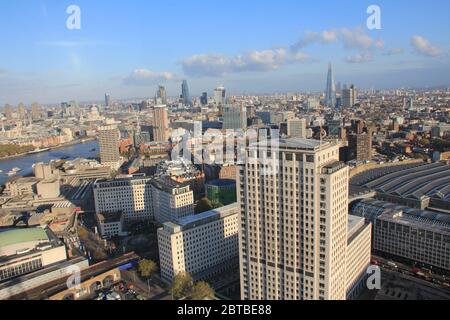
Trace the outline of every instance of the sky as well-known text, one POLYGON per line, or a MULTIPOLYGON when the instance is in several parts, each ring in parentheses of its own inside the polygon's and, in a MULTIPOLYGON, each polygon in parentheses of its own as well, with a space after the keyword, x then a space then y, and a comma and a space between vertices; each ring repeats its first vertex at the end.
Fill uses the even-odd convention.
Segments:
POLYGON ((74 100, 78 101, 101 100, 106 92, 114 99, 154 97, 158 83, 165 86, 169 96, 178 96, 181 92, 181 81, 187 78, 192 96, 205 91, 211 94, 216 85, 224 85, 230 94, 251 94, 316 91, 325 89, 328 62, 332 62, 336 80, 344 84, 353 84, 361 88, 425 87, 450 85, 450 0, 343 0, 339 1, 323 0, 308 1, 290 0, 228 0, 224 1, 202 0, 113 0, 19 0, 9 1, 3 0, 0 10, 0 105, 38 102, 43 104, 74 100), (381 29, 369 29, 367 8, 376 4, 380 9, 381 29), (66 21, 73 22, 67 10, 72 4, 80 8, 80 29, 69 29, 66 21))

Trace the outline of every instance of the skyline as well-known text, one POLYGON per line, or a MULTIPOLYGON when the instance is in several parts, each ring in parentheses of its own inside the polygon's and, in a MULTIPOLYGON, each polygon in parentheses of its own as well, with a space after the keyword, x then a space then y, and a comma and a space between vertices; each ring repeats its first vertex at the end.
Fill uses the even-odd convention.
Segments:
POLYGON ((0 55, 0 105, 38 102, 44 104, 73 100, 81 101, 100 100, 107 92, 114 99, 154 96, 158 85, 166 86, 168 96, 180 96, 182 79, 188 80, 191 95, 198 96, 206 90, 209 94, 217 85, 224 85, 231 94, 312 91, 325 91, 327 63, 332 62, 336 82, 353 83, 359 88, 425 87, 450 85, 449 31, 446 13, 450 7, 449 1, 435 1, 433 6, 423 4, 419 1, 408 2, 376 1, 381 9, 382 30, 368 30, 366 26, 368 15, 366 11, 371 2, 350 0, 340 4, 321 1, 327 5, 282 1, 275 4, 250 1, 224 6, 219 3, 171 1, 167 3, 135 1, 125 3, 100 1, 94 3, 82 0, 75 3, 81 10, 81 30, 68 30, 66 26, 68 1, 17 1, 13 4, 6 3, 0 14, 1 38, 5 48, 0 55))

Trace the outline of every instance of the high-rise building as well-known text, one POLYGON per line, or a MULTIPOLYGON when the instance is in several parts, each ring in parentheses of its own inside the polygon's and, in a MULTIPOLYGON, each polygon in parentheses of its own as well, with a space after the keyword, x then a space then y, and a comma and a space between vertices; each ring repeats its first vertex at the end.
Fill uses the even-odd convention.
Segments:
POLYGON ((327 142, 294 138, 290 139, 272 141, 248 145, 245 164, 240 167, 238 186, 238 202, 241 207, 240 254, 241 298, 247 300, 342 300, 352 297, 365 281, 363 277, 370 262, 371 227, 361 219, 348 215, 348 167, 339 160, 339 145, 327 142))
POLYGON ((287 122, 287 135, 292 138, 299 138, 306 139, 307 137, 307 126, 306 119, 292 118, 294 119, 289 119, 287 122))
POLYGON ((36 120, 41 118, 42 114, 41 109, 38 103, 33 103, 31 106, 31 115, 33 120, 36 120))
POLYGON ((110 96, 109 94, 105 94, 105 106, 107 107, 111 106, 111 101, 110 96))
POLYGON ((191 106, 192 104, 190 97, 189 89, 188 85, 187 80, 183 80, 182 85, 182 92, 181 97, 182 101, 185 106, 191 106))
POLYGON ((117 170, 119 168, 121 163, 121 159, 119 151, 119 146, 120 132, 116 125, 110 125, 108 126, 102 126, 98 128, 98 137, 100 152, 100 160, 103 165, 110 166, 113 170, 117 170))
POLYGON ((247 126, 247 123, 246 108, 242 107, 230 106, 228 106, 224 108, 223 122, 223 129, 232 129, 236 130, 241 129, 246 130, 247 126))
POLYGON ((326 101, 326 105, 331 108, 335 108, 336 104, 336 92, 334 76, 331 63, 329 63, 328 73, 327 78, 326 95, 325 99, 326 101))
POLYGON ((154 141, 159 142, 167 142, 169 139, 169 133, 168 114, 167 107, 159 105, 161 106, 155 106, 153 110, 153 137, 154 141))
POLYGON ((19 119, 24 120, 27 112, 26 111, 25 105, 23 103, 19 103, 18 108, 17 107, 19 119))
POLYGON ((200 100, 202 106, 204 106, 208 104, 208 96, 207 92, 203 92, 201 97, 200 100))
POLYGON ((218 86, 220 87, 215 88, 214 93, 214 101, 217 106, 222 105, 220 106, 225 106, 226 102, 226 89, 222 86, 218 86))
POLYGON ((342 104, 343 108, 351 108, 355 105, 356 101, 356 90, 354 85, 351 85, 347 90, 347 88, 342 91, 342 104))
POLYGON ((362 161, 368 161, 372 160, 372 138, 370 132, 368 133, 358 134, 354 134, 349 137, 349 143, 350 153, 355 160, 362 161))
POLYGON ((166 90, 164 86, 158 86, 158 88, 156 96, 157 104, 164 105, 168 104, 167 103, 167 97, 166 90))

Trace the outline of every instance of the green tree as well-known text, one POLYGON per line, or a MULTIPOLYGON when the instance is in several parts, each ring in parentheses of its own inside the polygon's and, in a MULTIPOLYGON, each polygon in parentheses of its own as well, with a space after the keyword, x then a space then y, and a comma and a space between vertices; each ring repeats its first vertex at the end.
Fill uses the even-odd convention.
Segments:
POLYGON ((204 300, 208 298, 212 298, 216 295, 213 289, 209 284, 203 281, 200 281, 195 284, 192 289, 190 294, 189 295, 192 300, 204 300))
POLYGON ((138 264, 138 270, 141 276, 145 278, 148 278, 152 276, 157 270, 157 266, 155 262, 151 260, 143 259, 138 264))
POLYGON ((192 276, 188 273, 184 272, 180 272, 173 278, 172 285, 170 291, 174 299, 178 299, 183 298, 189 295, 192 290, 193 286, 193 280, 192 276))
POLYGON ((205 212, 213 209, 213 206, 210 200, 206 198, 200 199, 197 203, 195 210, 197 214, 205 212))

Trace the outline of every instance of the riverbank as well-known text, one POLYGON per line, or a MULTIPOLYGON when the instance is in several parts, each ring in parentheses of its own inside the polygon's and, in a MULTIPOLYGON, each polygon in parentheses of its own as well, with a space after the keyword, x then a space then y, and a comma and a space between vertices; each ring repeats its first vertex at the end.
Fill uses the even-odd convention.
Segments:
MULTIPOLYGON (((71 146, 91 142, 97 140, 94 138, 82 138, 84 139, 80 139, 74 140, 70 142, 64 143, 57 146, 48 147, 48 150, 43 151, 41 152, 45 152, 71 146)), ((21 157, 35 154, 39 154, 40 153, 26 152, 28 153, 23 153, 9 156, 0 158, 0 161, 4 160, 8 160, 21 157)))

